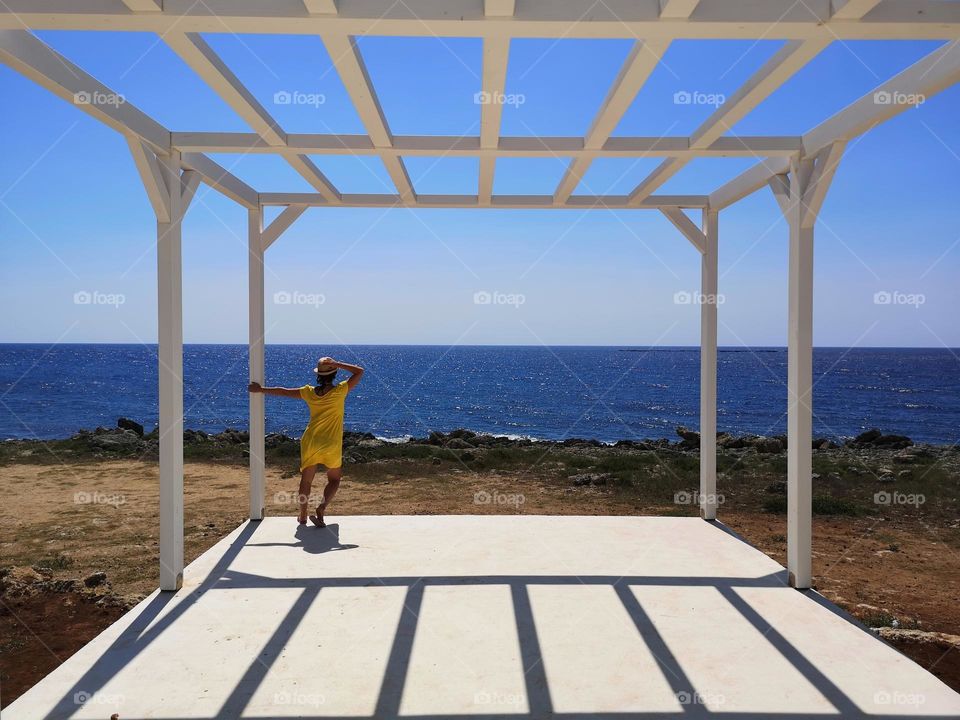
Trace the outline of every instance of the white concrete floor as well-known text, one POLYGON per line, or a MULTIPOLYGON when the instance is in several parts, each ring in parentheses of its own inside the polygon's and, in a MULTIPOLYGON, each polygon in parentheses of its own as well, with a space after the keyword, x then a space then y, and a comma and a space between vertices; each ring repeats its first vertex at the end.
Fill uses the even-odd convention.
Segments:
POLYGON ((716 525, 695 518, 496 516, 351 516, 336 518, 328 530, 297 526, 293 518, 272 518, 240 527, 188 567, 182 591, 153 594, 4 711, 3 720, 54 718, 145 718, 430 717, 464 715, 550 717, 662 718, 718 714, 725 718, 777 718, 889 716, 960 718, 960 696, 913 662, 846 619, 817 595, 785 588, 783 568, 716 525))

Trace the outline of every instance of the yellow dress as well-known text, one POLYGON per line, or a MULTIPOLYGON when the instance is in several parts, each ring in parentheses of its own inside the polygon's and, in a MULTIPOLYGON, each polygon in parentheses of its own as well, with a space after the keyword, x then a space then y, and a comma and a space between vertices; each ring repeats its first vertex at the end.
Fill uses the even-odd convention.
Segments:
POLYGON ((343 381, 322 396, 317 395, 312 385, 305 385, 300 388, 300 396, 307 404, 310 410, 310 421, 301 438, 301 472, 304 468, 314 465, 321 464, 328 468, 339 468, 342 464, 343 423, 345 399, 349 391, 348 381, 343 381))

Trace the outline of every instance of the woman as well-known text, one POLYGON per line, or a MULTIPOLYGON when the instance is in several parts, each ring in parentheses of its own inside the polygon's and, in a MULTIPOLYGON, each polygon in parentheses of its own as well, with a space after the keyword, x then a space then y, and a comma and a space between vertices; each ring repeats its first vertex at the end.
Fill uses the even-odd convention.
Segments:
POLYGON ((310 410, 310 419, 301 439, 301 450, 298 523, 306 525, 309 499, 313 480, 319 466, 324 465, 327 469, 327 482, 322 499, 314 515, 309 518, 317 527, 325 527, 324 514, 328 505, 338 490, 342 476, 342 452, 344 405, 346 396, 359 382, 364 372, 362 367, 337 361, 329 357, 322 357, 314 370, 317 376, 317 386, 305 385, 299 388, 264 387, 253 381, 248 388, 249 392, 304 399, 310 410), (352 373, 348 379, 335 385, 334 381, 339 368, 352 373))

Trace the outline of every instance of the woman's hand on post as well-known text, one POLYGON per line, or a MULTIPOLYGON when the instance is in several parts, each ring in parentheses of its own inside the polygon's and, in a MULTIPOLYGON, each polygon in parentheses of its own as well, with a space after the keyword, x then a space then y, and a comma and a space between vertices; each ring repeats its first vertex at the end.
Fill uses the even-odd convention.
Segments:
POLYGON ((248 392, 253 393, 258 393, 262 392, 262 386, 257 382, 250 382, 248 386, 248 392))

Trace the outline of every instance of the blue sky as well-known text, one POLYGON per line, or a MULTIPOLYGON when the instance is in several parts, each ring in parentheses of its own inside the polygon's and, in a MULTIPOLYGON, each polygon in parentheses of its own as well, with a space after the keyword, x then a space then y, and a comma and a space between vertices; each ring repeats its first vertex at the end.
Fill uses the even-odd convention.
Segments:
MULTIPOLYGON (((611 344, 697 344, 700 314, 674 298, 699 287, 699 256, 669 223, 656 212, 358 209, 309 210, 267 253, 267 341, 316 343, 611 344), (475 304, 478 291, 522 299, 522 303, 475 304), (283 305, 284 292, 317 301, 283 305)), ((0 301, 9 311, 0 316, 0 342, 156 342, 155 221, 125 144, 118 134, 9 69, 0 66, 2 162, 0 169, 0 301), (77 292, 123 299, 112 304, 76 304, 77 292)), ((956 322, 960 241, 956 213, 960 184, 960 88, 954 87, 868 133, 849 147, 817 225, 815 339, 817 345, 960 346, 960 323, 956 322), (912 304, 876 304, 877 292, 920 297, 912 304)), ((480 40, 368 37, 359 44, 394 134, 476 135, 479 131, 480 40)), ((172 130, 250 131, 244 122, 151 34, 42 32, 42 39, 172 130)), ((514 40, 505 92, 518 100, 504 107, 503 135, 583 135, 631 46, 631 40, 514 40)), ((720 343, 726 345, 785 344, 787 230, 770 192, 762 191, 723 212, 720 221, 720 343)), ((318 37, 204 36, 287 132, 365 132, 318 37), (282 91, 314 95, 313 104, 276 104, 273 96, 282 91)), ((246 338, 246 210, 202 186, 184 224, 185 339, 189 342, 243 342, 246 338)), ((739 135, 801 134, 937 47, 937 42, 836 42, 734 128, 739 135)), ((688 135, 714 110, 711 105, 676 105, 675 92, 729 95, 782 45, 779 40, 675 42, 617 127, 614 135, 688 135)), ((475 193, 478 161, 461 158, 409 158, 408 169, 418 193, 475 193)), ((217 155, 216 159, 259 191, 312 191, 303 179, 275 156, 217 155)), ((500 160, 495 193, 552 193, 568 158, 500 160)), ((375 157, 313 156, 342 192, 393 192, 386 170, 375 157)), ((754 163, 746 158, 694 160, 659 190, 665 193, 707 193, 754 163)), ((658 159, 596 161, 576 193, 627 193, 658 163, 658 159)))

